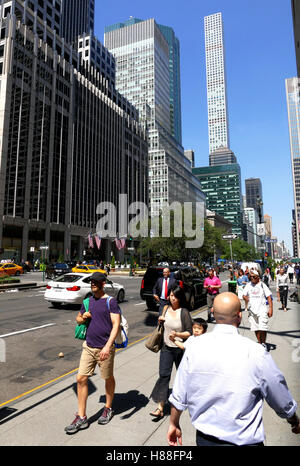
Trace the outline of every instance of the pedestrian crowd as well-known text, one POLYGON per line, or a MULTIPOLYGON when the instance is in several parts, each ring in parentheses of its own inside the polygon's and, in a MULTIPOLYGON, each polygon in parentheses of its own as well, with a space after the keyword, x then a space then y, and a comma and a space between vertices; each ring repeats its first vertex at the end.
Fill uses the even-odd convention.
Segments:
MULTIPOLYGON (((264 399, 281 418, 285 418, 295 434, 300 434, 300 422, 296 412, 297 404, 290 393, 283 375, 276 365, 266 347, 266 338, 269 320, 273 314, 273 299, 269 287, 271 272, 267 272, 268 284, 255 268, 235 271, 236 291, 219 293, 223 284, 213 269, 209 269, 203 285, 207 293, 208 319, 192 319, 186 305, 185 294, 167 267, 163 270, 163 277, 158 279, 153 289, 153 295, 159 306, 159 322, 163 327, 163 342, 159 357, 159 374, 150 397, 158 406, 148 414, 158 420, 164 417, 166 401, 172 405, 167 439, 170 446, 182 444, 182 434, 180 426, 180 415, 188 408, 192 424, 196 430, 196 445, 245 445, 262 446, 264 441, 264 430, 262 420, 262 409, 264 399), (259 344, 239 334, 238 329, 242 319, 242 310, 247 310, 251 331, 255 332, 259 344), (173 365, 177 370, 172 392, 169 397, 169 386, 173 365), (207 332, 208 323, 216 322, 212 331, 207 332)), ((121 311, 116 300, 105 293, 106 275, 96 272, 91 277, 92 295, 89 299, 88 309, 84 303, 76 318, 77 324, 87 324, 86 339, 83 343, 77 378, 78 411, 72 423, 65 428, 66 434, 73 434, 89 426, 86 412, 88 395, 88 380, 98 364, 105 386, 105 405, 98 420, 101 425, 109 423, 113 417, 113 402, 116 384, 114 374, 115 341, 121 324, 121 311)), ((291 281, 295 275, 279 266, 276 276, 276 289, 285 311, 287 278, 291 281)))

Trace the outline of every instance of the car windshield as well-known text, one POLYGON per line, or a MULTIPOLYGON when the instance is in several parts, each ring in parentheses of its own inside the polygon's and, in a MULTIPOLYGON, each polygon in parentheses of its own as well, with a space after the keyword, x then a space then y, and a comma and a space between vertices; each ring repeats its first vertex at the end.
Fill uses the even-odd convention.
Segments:
POLYGON ((98 271, 99 267, 92 265, 91 265, 86 266, 90 269, 95 270, 97 269, 98 271))
POLYGON ((57 263, 56 265, 55 263, 55 267, 59 269, 67 268, 69 267, 65 264, 61 263, 57 263))
POLYGON ((81 276, 69 274, 65 275, 62 275, 64 276, 58 278, 53 281, 57 282, 62 282, 73 283, 77 281, 81 278, 81 276))

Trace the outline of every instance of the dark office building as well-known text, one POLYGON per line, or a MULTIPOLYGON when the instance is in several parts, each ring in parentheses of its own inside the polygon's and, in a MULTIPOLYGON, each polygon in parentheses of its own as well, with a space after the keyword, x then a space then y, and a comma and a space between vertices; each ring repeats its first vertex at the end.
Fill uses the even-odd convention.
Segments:
MULTIPOLYGON (((123 193, 128 195, 128 204, 138 201, 148 204, 148 149, 145 131, 139 124, 138 112, 133 105, 120 95, 109 80, 112 74, 95 67, 80 59, 78 52, 67 44, 30 8, 23 12, 24 1, 9 2, 11 9, 7 16, 0 18, 0 228, 0 248, 5 249, 0 259, 15 256, 17 260, 38 258, 42 242, 49 244, 49 258, 57 258, 62 254, 66 260, 76 257, 82 258, 82 253, 86 246, 88 233, 94 233, 98 219, 96 209, 99 202, 112 202, 118 209, 118 196, 123 193), (40 37, 31 27, 35 22, 40 37), (15 19, 26 18, 26 24, 15 19)), ((103 259, 110 260, 110 240, 104 240, 101 249, 103 259)))
MULTIPOLYGON (((263 200, 262 188, 262 184, 260 179, 258 178, 248 178, 250 179, 245 179, 246 201, 246 206, 254 208, 258 213, 259 211, 258 200, 263 200)), ((261 216, 263 220, 263 207, 261 207, 261 216)))
POLYGON ((242 209, 241 180, 241 173, 239 164, 232 164, 228 165, 221 165, 205 167, 197 167, 192 169, 193 173, 200 182, 202 191, 206 194, 206 203, 207 209, 216 213, 221 216, 232 224, 232 232, 242 238, 242 217, 241 213, 242 209))
POLYGON ((84 34, 94 35, 94 18, 95 0, 61 0, 62 6, 62 19, 61 36, 69 43, 74 45, 77 44, 77 37, 84 34))

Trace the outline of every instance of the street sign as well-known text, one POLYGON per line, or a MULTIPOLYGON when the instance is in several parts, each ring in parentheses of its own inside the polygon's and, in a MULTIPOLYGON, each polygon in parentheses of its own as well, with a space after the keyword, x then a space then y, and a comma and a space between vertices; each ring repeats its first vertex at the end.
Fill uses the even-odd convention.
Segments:
POLYGON ((265 239, 265 243, 275 243, 278 241, 276 239, 266 238, 265 239))
POLYGON ((230 234, 226 235, 222 235, 222 237, 225 241, 227 239, 231 240, 239 238, 238 237, 238 235, 234 234, 230 234))
POLYGON ((130 251, 135 251, 135 248, 133 247, 127 247, 127 250, 130 251))
POLYGON ((40 250, 48 250, 49 248, 49 246, 40 246, 40 250))

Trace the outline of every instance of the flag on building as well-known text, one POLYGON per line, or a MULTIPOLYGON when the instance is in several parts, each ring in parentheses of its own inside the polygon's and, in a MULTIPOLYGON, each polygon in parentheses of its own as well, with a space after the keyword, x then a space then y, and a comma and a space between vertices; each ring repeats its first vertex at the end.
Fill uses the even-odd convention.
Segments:
POLYGON ((120 240, 117 238, 115 238, 115 243, 118 250, 122 249, 122 247, 121 240, 120 240))
POLYGON ((97 235, 95 235, 95 239, 98 249, 100 249, 101 245, 101 238, 97 235))
POLYGON ((90 248, 94 248, 93 239, 91 234, 89 234, 88 237, 89 244, 90 248))
POLYGON ((122 248, 124 248, 126 244, 126 239, 125 238, 121 238, 120 240, 122 248))

